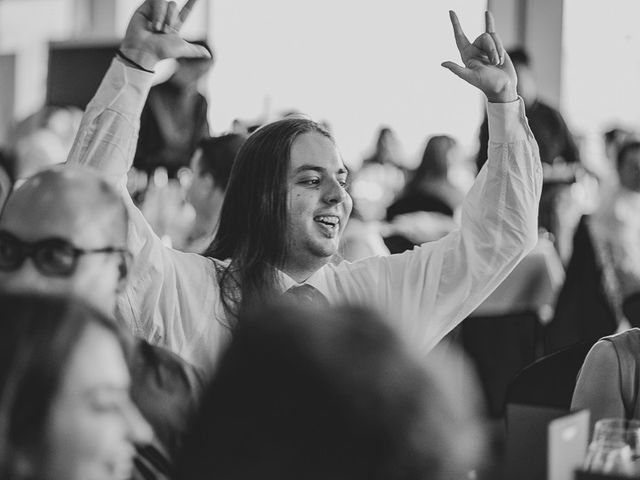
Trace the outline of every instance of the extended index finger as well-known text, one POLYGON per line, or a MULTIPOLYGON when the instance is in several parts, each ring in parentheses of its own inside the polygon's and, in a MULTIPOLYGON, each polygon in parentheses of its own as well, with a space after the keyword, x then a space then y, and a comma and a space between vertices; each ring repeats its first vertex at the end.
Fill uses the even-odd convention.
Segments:
POLYGON ((458 49, 460 50, 467 46, 470 43, 463 31, 458 18, 456 14, 453 10, 450 10, 449 13, 454 32, 454 36, 458 49))
POLYGON ((486 32, 489 33, 495 33, 495 21, 493 16, 491 12, 489 11, 485 11, 485 16, 486 32))
POLYGON ((179 21, 177 27, 178 28, 185 22, 198 0, 187 0, 187 1, 180 11, 178 17, 179 21))

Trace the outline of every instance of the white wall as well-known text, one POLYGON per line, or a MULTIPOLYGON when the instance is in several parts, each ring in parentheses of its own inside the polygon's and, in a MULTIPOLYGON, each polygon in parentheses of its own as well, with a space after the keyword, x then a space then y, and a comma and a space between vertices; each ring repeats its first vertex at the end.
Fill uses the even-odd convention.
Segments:
POLYGON ((586 137, 586 153, 588 161, 597 162, 603 157, 601 135, 603 131, 618 123, 628 124, 640 130, 640 31, 637 26, 640 15, 640 3, 636 0, 608 0, 605 8, 600 0, 565 0, 564 21, 563 110, 575 131, 586 137))
POLYGON ((20 118, 32 113, 43 104, 46 90, 47 54, 47 41, 52 40, 64 40, 71 36, 73 29, 73 9, 71 0, 0 0, 0 53, 16 54, 16 93, 13 116, 20 118))
POLYGON ((562 55, 563 23, 563 0, 530 0, 525 3, 524 44, 531 55, 533 72, 536 78, 540 97, 552 105, 558 107, 561 101, 561 81, 563 60, 562 55))
MULTIPOLYGON (((447 12, 450 7, 458 11, 463 25, 472 39, 482 31, 486 0, 328 0, 321 2, 306 0, 200 0, 183 32, 190 38, 209 36, 213 41, 218 60, 209 83, 212 125, 217 132, 226 130, 235 117, 254 119, 265 111, 272 115, 282 110, 299 109, 317 119, 327 119, 332 126, 347 162, 356 166, 372 146, 374 134, 381 124, 389 125, 397 131, 407 153, 409 164, 415 163, 426 136, 436 133, 448 133, 457 137, 470 151, 475 147, 476 133, 482 116, 483 102, 480 94, 440 66, 442 60, 459 60, 453 40, 447 12)), ((141 0, 1 0, 0 5, 0 51, 17 54, 15 116, 19 118, 34 112, 45 99, 47 41, 123 35, 128 19, 141 0), (95 8, 107 14, 95 16, 95 8)))
POLYGON ((412 162, 427 135, 441 132, 453 134, 467 146, 475 143, 483 106, 480 94, 439 65, 449 59, 459 61, 447 12, 451 7, 459 12, 462 24, 471 40, 483 30, 485 0, 396 0, 326 0, 322 2, 307 0, 216 0, 212 12, 213 38, 218 57, 210 86, 212 126, 217 131, 226 130, 235 117, 253 119, 265 112, 272 115, 284 110, 297 109, 319 120, 328 119, 336 136, 346 162, 356 166, 372 144, 378 125, 387 124, 396 130, 412 162))

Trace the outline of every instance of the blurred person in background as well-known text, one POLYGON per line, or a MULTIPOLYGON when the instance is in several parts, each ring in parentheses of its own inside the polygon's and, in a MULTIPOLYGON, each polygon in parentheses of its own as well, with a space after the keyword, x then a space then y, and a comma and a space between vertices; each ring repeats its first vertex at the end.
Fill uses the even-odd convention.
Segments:
MULTIPOLYGON (((596 249, 613 274, 606 279, 609 283, 616 311, 621 313, 624 299, 640 291, 640 141, 631 141, 619 149, 617 163, 618 185, 608 193, 590 219, 590 224, 596 249)), ((640 386, 638 374, 640 370, 640 329, 632 328, 622 333, 601 339, 591 350, 586 358, 577 383, 572 402, 572 409, 590 408, 592 425, 599 419, 611 417, 631 419, 640 419, 640 404, 638 393, 640 386)))
POLYGON ((213 66, 214 62, 212 51, 205 41, 192 42, 206 49, 211 55, 207 58, 195 58, 183 57, 176 59, 176 69, 172 76, 165 82, 151 88, 141 116, 139 135, 133 166, 150 174, 158 167, 166 168, 169 178, 174 178, 181 167, 188 167, 200 141, 210 136, 209 127, 207 118, 208 108, 207 100, 198 90, 199 85, 213 66))
POLYGON ((201 480, 213 478, 236 480, 264 479, 269 480, 325 479, 364 480, 452 480, 462 478, 483 460, 485 431, 478 414, 478 392, 474 378, 466 378, 463 395, 446 375, 452 365, 432 357, 427 370, 382 318, 368 310, 348 307, 310 310, 281 306, 242 316, 203 400, 201 410, 188 437, 176 474, 180 480, 201 480))
MULTIPOLYGON (((466 192, 453 183, 449 178, 451 166, 459 161, 459 147, 454 138, 444 135, 430 137, 425 148, 420 165, 413 173, 409 181, 397 199, 387 210, 387 221, 391 222, 400 215, 416 212, 431 212, 443 215, 451 219, 451 231, 457 225, 453 220, 455 214, 461 206, 466 192)), ((392 253, 400 253, 413 247, 415 243, 399 235, 395 235, 386 239, 387 245, 392 253)))
POLYGON ((82 114, 80 110, 74 107, 63 108, 59 107, 44 107, 34 114, 26 118, 17 124, 11 136, 12 142, 10 146, 15 156, 14 176, 16 180, 22 180, 49 166, 62 163, 66 160, 78 128, 82 114))
POLYGON ((122 340, 120 331, 110 319, 76 301, 29 295, 0 295, 0 477, 5 480, 123 480, 131 478, 136 445, 151 442, 152 430, 132 402, 130 395, 131 381, 125 357, 127 342, 122 340))
POLYGON ((382 127, 378 133, 374 151, 372 155, 364 160, 360 168, 354 175, 351 187, 351 193, 358 204, 360 215, 364 221, 376 221, 383 220, 386 209, 403 187, 405 183, 405 170, 402 164, 402 154, 399 142, 394 131, 388 127, 382 127))
MULTIPOLYGON (((487 166, 477 179, 464 204, 462 226, 438 242, 431 242, 403 255, 340 263, 335 256, 353 204, 347 190, 348 173, 332 136, 311 120, 287 118, 265 125, 250 136, 239 151, 228 184, 216 237, 204 256, 181 253, 165 247, 136 209, 130 207, 131 229, 128 245, 135 258, 129 285, 118 298, 116 315, 139 336, 168 348, 205 371, 212 371, 231 337, 238 315, 288 291, 315 297, 318 302, 367 304, 398 320, 396 328, 426 354, 493 291, 537 242, 536 220, 542 176, 536 145, 526 123, 523 103, 517 98, 515 70, 494 31, 492 14, 486 13, 486 30, 472 44, 464 34, 454 11, 450 13, 455 40, 465 67, 446 61, 443 66, 479 89, 487 96, 492 135, 487 166)), ((181 39, 177 33, 185 17, 185 7, 178 14, 174 3, 148 0, 134 13, 120 50, 86 112, 68 163, 88 164, 104 172, 114 183, 123 187, 135 142, 139 108, 153 80, 152 69, 160 59, 189 55, 206 56, 209 52, 181 39), (153 31, 151 25, 164 26, 164 32, 153 31)))
POLYGON ((126 248, 127 228, 127 210, 119 192, 109 183, 88 169, 53 167, 32 176, 10 195, 0 218, 0 286, 4 291, 21 292, 35 292, 65 296, 75 294, 83 298, 92 306, 107 314, 112 313, 117 293, 123 288, 130 262, 130 255, 126 248))
POLYGON ((618 153, 623 146, 634 139, 634 132, 620 127, 615 127, 603 133, 603 138, 605 158, 605 162, 601 178, 600 190, 605 196, 610 189, 617 187, 619 179, 618 174, 618 153))
POLYGON ((617 160, 617 185, 606 192, 595 212, 591 215, 590 223, 595 242, 604 257, 613 267, 615 274, 616 292, 622 299, 640 290, 640 142, 634 140, 622 146, 619 150, 617 160))
MULTIPOLYGON (((53 167, 29 178, 11 194, 0 217, 0 291, 24 294, 41 294, 81 298, 94 308, 107 315, 112 315, 115 307, 117 295, 122 292, 128 280, 132 258, 127 248, 128 212, 119 190, 92 170, 75 167, 53 167)), ((178 447, 189 416, 195 407, 202 383, 199 372, 173 353, 132 338, 131 373, 134 379, 132 395, 147 420, 152 424, 156 437, 152 448, 170 460, 178 447)), ((160 464, 149 467, 164 474, 166 469, 160 464)), ((154 462, 145 457, 139 459, 146 464, 154 462)))
POLYGON ((186 199, 193 207, 195 211, 195 218, 183 246, 177 246, 180 250, 197 253, 203 253, 212 241, 216 231, 228 181, 235 158, 246 137, 238 134, 229 134, 221 136, 209 138, 202 140, 191 161, 192 178, 186 194, 186 199))
MULTIPOLYGON (((538 95, 537 84, 532 71, 529 54, 522 48, 510 50, 509 54, 516 70, 518 80, 517 89, 518 93, 525 103, 529 125, 538 145, 544 173, 544 182, 539 211, 539 226, 553 235, 554 239, 571 242, 571 234, 566 235, 562 229, 574 230, 573 219, 564 218, 562 214, 565 207, 562 202, 571 202, 570 198, 566 198, 569 192, 569 186, 576 181, 576 174, 581 168, 579 149, 560 112, 540 99, 538 95)), ((489 132, 486 116, 479 133, 480 145, 476 161, 479 172, 486 161, 489 132)), ((555 244, 564 259, 570 252, 570 246, 555 244)))
POLYGON ((390 254, 389 250, 384 243, 383 234, 385 231, 385 224, 373 221, 365 221, 360 214, 355 200, 354 205, 347 225, 341 237, 338 251, 338 255, 344 260, 352 262, 373 256, 386 256, 390 254))

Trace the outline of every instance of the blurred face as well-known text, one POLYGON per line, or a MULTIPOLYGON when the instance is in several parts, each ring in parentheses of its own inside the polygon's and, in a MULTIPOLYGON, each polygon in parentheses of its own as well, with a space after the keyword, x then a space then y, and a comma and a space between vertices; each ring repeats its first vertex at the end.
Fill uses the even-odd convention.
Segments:
POLYGON ((151 442, 152 431, 131 401, 129 394, 130 380, 127 366, 120 345, 112 333, 100 326, 90 325, 82 336, 71 357, 60 389, 53 401, 45 432, 46 455, 43 461, 44 478, 48 480, 105 480, 130 479, 135 444, 151 442))
MULTIPOLYGON (((82 209, 83 198, 76 198, 77 211, 59 207, 52 198, 46 212, 41 208, 30 208, 28 199, 16 199, 10 198, 0 220, 0 229, 25 242, 32 243, 52 238, 61 238, 82 249, 97 249, 110 246, 121 247, 125 244, 124 231, 116 232, 118 223, 109 214, 101 215, 88 209, 82 209), (114 239, 120 235, 119 241, 114 239)), ((110 314, 115 306, 116 293, 121 282, 120 266, 123 261, 123 253, 89 253, 78 258, 77 268, 70 276, 56 276, 46 275, 36 267, 32 258, 26 258, 19 268, 9 271, 0 270, 0 285, 4 291, 15 292, 32 292, 63 296, 72 295, 80 297, 95 308, 110 314)))
POLYGON ((191 204, 200 216, 207 216, 212 215, 220 209, 224 196, 224 190, 217 185, 211 175, 202 171, 201 164, 202 154, 201 150, 197 150, 192 159, 190 167, 193 173, 193 177, 186 194, 187 201, 191 204))
POLYGON ((352 200, 346 190, 347 171, 333 142, 321 134, 313 132, 301 135, 294 141, 291 150, 288 186, 288 222, 289 256, 290 262, 300 268, 308 267, 317 268, 325 263, 337 252, 341 234, 344 230, 352 208, 352 200))
POLYGON ((640 193, 640 150, 630 150, 625 156, 620 166, 619 171, 620 182, 622 186, 629 190, 640 193))

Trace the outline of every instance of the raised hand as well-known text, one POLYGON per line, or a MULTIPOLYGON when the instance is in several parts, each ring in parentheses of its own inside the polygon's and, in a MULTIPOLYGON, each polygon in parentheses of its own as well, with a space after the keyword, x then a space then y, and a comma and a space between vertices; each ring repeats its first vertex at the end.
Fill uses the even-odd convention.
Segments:
POLYGON ((179 30, 198 0, 188 0, 179 12, 175 1, 161 0, 146 0, 134 13, 127 28, 120 50, 130 59, 148 70, 152 70, 158 61, 168 58, 191 57, 197 57, 210 58, 210 54, 205 47, 191 44, 180 37, 179 30))
POLYGON ((513 65, 504 48, 500 39, 495 31, 493 15, 489 12, 485 12, 486 30, 471 44, 463 31, 455 12, 449 11, 453 28, 456 44, 461 56, 464 67, 450 61, 444 62, 442 65, 464 80, 480 89, 490 102, 504 103, 516 100, 517 96, 516 90, 517 78, 513 65))

